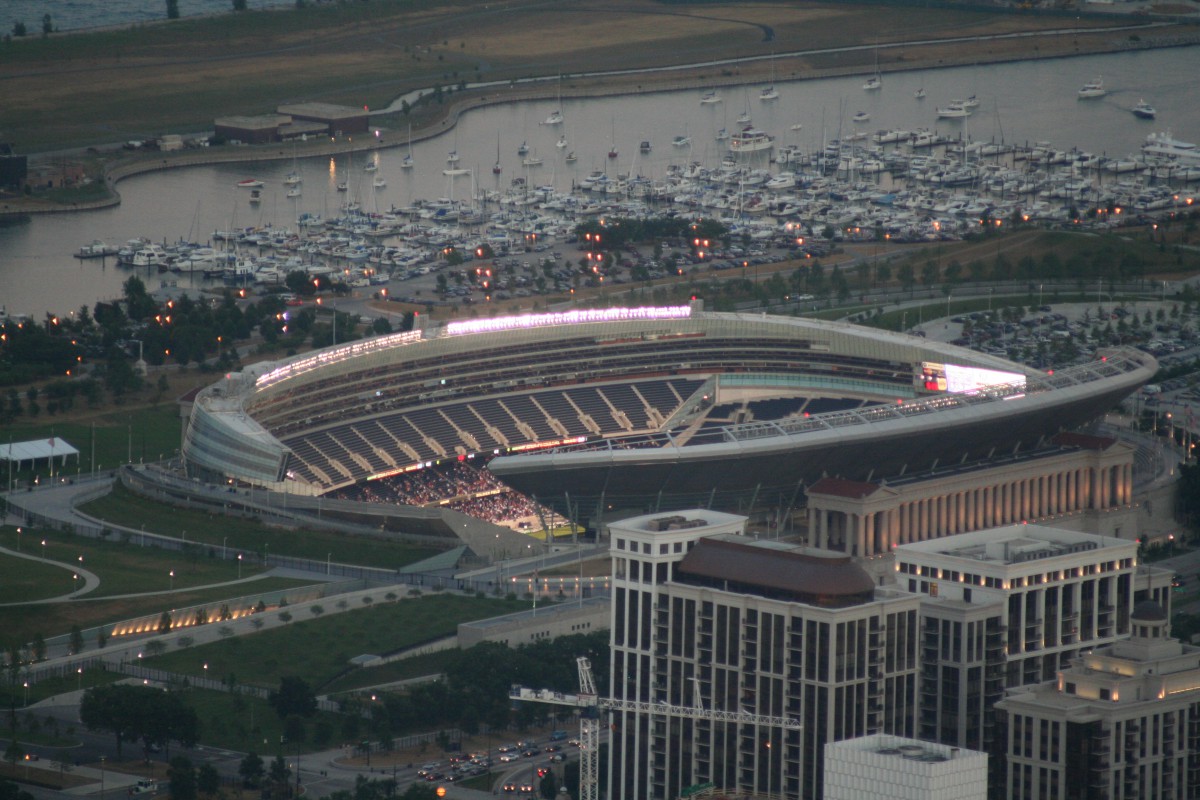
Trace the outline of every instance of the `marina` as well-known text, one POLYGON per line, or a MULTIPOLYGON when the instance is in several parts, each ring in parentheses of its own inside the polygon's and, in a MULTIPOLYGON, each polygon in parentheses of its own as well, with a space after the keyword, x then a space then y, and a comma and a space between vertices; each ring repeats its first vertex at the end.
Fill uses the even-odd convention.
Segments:
POLYGON ((62 311, 118 295, 127 273, 112 256, 82 257, 84 243, 116 243, 142 237, 159 243, 167 255, 143 254, 146 270, 171 270, 180 288, 199 290, 223 280, 271 282, 294 268, 337 271, 355 281, 403 280, 410 271, 437 267, 430 252, 449 243, 464 247, 486 243, 496 251, 521 248, 528 233, 560 238, 591 214, 695 213, 720 217, 739 234, 766 242, 800 226, 817 240, 831 228, 882 229, 900 239, 954 236, 987 218, 1064 221, 1072 208, 1118 205, 1135 215, 1167 211, 1197 175, 1193 146, 1200 124, 1187 77, 1170 66, 1197 53, 1179 48, 1006 65, 891 74, 879 91, 863 92, 862 77, 774 83, 779 99, 744 99, 750 123, 734 125, 726 108, 703 88, 584 101, 567 99, 494 106, 464 115, 450 135, 412 144, 405 130, 386 132, 396 147, 372 153, 376 180, 349 156, 196 167, 129 178, 121 183, 122 205, 92 213, 44 217, 0 230, 6 260, 0 270, 0 292, 11 312, 62 311), (937 120, 935 109, 963 97, 975 105, 966 119, 937 120), (1076 93, 1102 74, 1106 95, 1076 104, 1076 93), (1158 110, 1150 125, 1130 113, 1142 96, 1158 110), (854 124, 847 103, 871 122, 854 124), (558 113, 571 124, 543 124, 558 113), (642 151, 642 141, 672 145, 642 151), (570 148, 555 146, 570 133, 570 148))

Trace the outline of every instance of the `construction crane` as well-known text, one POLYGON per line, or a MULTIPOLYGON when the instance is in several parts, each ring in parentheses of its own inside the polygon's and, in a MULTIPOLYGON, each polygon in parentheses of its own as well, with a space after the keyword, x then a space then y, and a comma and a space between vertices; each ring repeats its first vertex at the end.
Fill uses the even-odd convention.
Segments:
POLYGON ((696 705, 691 707, 655 702, 601 698, 597 694, 589 658, 581 657, 576 659, 580 691, 574 694, 515 686, 510 691, 510 699, 546 703, 580 709, 580 743, 581 759, 579 800, 599 800, 599 753, 600 709, 651 715, 656 715, 798 729, 802 727, 799 721, 789 718, 757 714, 749 712, 705 709, 701 703, 699 683, 695 685, 696 705))

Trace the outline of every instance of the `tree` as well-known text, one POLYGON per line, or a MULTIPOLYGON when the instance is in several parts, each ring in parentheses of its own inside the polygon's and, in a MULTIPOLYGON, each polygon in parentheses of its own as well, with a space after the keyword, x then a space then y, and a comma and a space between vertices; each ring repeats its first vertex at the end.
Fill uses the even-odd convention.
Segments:
POLYGON ((33 653, 33 661, 46 661, 46 641, 39 632, 33 636, 33 644, 29 646, 33 653))
POLYGON ((169 789, 172 800, 196 800, 197 794, 197 779, 195 767, 188 757, 177 756, 171 760, 167 773, 169 784, 169 789))
POLYGON ((42 32, 44 38, 54 31, 52 17, 49 13, 43 14, 42 23, 42 32))
POLYGON ((304 718, 297 714, 289 714, 284 721, 283 735, 288 742, 301 743, 306 740, 306 735, 305 722, 304 718))
POLYGON ((14 769, 18 761, 24 757, 24 751, 20 743, 15 739, 11 739, 5 751, 4 757, 14 769))
POLYGON ((276 712, 281 719, 285 719, 290 715, 294 714, 303 717, 311 717, 316 713, 317 707, 316 697, 310 685, 301 678, 294 676, 286 676, 281 678, 279 689, 269 693, 268 702, 276 712))
POLYGON ((12 35, 15 37, 23 37, 27 35, 27 29, 25 23, 19 20, 14 23, 12 30, 12 35))
POLYGON ((194 710, 185 705, 180 695, 174 692, 165 692, 145 686, 118 685, 92 687, 84 693, 80 706, 80 719, 89 730, 105 730, 114 733, 119 755, 124 741, 141 741, 146 759, 154 747, 164 747, 174 740, 186 747, 194 746, 199 737, 199 720, 194 710))
POLYGON ((558 783, 553 770, 547 770, 540 782, 538 788, 539 794, 546 800, 554 800, 558 790, 558 783))
POLYGON ((34 800, 34 796, 30 793, 19 788, 18 785, 10 781, 0 779, 0 800, 34 800))
POLYGON ((220 789, 220 775, 214 766, 208 762, 199 767, 196 773, 196 789, 200 792, 211 797, 217 794, 220 789))
POLYGON ((437 800, 437 791, 436 786, 431 783, 419 781, 410 785, 408 789, 400 795, 400 800, 437 800))
POLYGON ((277 755, 271 763, 268 775, 268 779, 273 797, 278 799, 286 798, 288 794, 291 771, 282 755, 277 755))
POLYGON ((166 11, 168 19, 178 19, 180 16, 178 0, 166 0, 166 11))
POLYGON ((244 787, 252 789, 259 788, 265 775, 265 768, 263 760, 256 753, 250 752, 243 758, 239 766, 238 772, 244 787))
POLYGON ((69 638, 69 651, 72 655, 80 653, 84 648, 84 641, 82 633, 78 625, 73 625, 70 631, 69 638))
POLYGON ((232 0, 232 7, 235 12, 247 11, 247 0, 232 0))

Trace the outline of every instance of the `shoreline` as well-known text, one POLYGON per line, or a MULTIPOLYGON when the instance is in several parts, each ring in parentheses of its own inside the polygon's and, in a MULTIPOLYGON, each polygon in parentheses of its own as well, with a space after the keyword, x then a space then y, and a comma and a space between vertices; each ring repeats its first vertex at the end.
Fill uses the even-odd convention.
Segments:
MULTIPOLYGON (((287 149, 281 142, 264 145, 229 145, 167 153, 160 152, 102 163, 98 177, 105 182, 109 196, 95 200, 65 204, 24 196, 0 198, 0 222, 19 222, 31 216, 83 212, 113 207, 122 203, 117 184, 126 178, 151 172, 222 163, 246 163, 386 150, 436 138, 453 130, 464 113, 490 106, 550 99, 559 96, 576 100, 751 85, 766 78, 766 68, 780 69, 775 82, 786 83, 869 74, 876 67, 866 63, 818 66, 812 63, 835 52, 824 50, 793 54, 776 59, 738 62, 731 71, 718 64, 666 66, 631 74, 600 73, 561 80, 559 75, 540 76, 525 83, 454 91, 442 107, 414 106, 415 122, 410 139, 381 141, 367 135, 366 142, 317 140, 287 149)), ((1038 32, 1020 38, 1023 43, 1033 39, 1035 49, 987 50, 982 54, 958 42, 892 43, 888 48, 900 54, 893 60, 879 63, 878 70, 886 74, 954 68, 972 64, 994 64, 1051 60, 1143 50, 1200 46, 1200 31, 1164 40, 1148 39, 1080 42, 1080 38, 1109 39, 1114 29, 1083 33, 1073 29, 1038 32), (1039 43, 1045 40, 1060 46, 1042 50, 1039 43), (1060 40, 1071 36, 1070 48, 1060 40)), ((1018 41, 1013 36, 972 37, 971 42, 997 44, 1018 41)), ((1148 30, 1175 31, 1178 26, 1147 23, 1148 30)), ((378 116, 399 119, 399 111, 378 116)), ((35 154, 30 159, 61 157, 35 154)), ((399 131, 381 126, 393 136, 399 131)), ((1142 25, 1126 28, 1142 31, 1142 25)))

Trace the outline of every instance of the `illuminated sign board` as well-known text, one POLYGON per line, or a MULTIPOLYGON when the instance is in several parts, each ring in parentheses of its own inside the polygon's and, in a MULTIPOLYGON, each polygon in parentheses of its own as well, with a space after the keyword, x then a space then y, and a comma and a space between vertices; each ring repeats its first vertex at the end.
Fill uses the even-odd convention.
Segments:
POLYGON ((915 377, 916 389, 927 392, 945 392, 953 394, 975 394, 989 387, 1002 386, 1024 391, 1027 381, 1023 374, 982 368, 932 362, 922 362, 920 371, 915 377))
POLYGON ((691 306, 685 306, 584 309, 568 311, 452 322, 446 324, 442 329, 444 335, 472 334, 563 325, 625 321, 676 319, 688 318, 691 314, 691 306))

